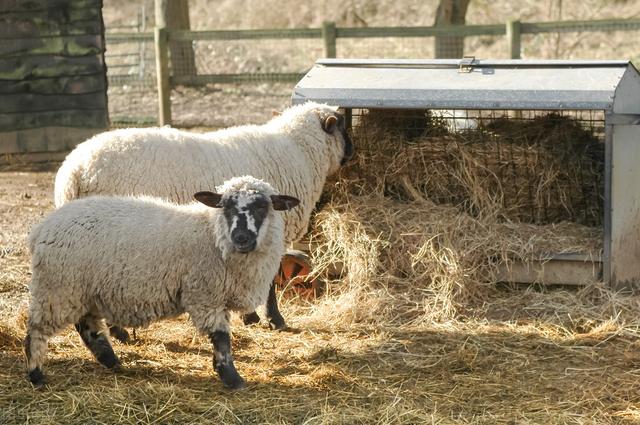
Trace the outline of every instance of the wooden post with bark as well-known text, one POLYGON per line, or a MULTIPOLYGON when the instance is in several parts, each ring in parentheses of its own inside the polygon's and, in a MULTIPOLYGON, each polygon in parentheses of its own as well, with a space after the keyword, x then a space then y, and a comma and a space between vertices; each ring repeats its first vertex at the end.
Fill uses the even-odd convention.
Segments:
POLYGON ((158 101, 158 125, 171 125, 171 107, 170 96, 171 92, 168 55, 168 32, 166 26, 166 20, 167 4, 169 0, 155 0, 155 10, 156 26, 154 30, 154 37, 158 101))
MULTIPOLYGON (((195 56, 191 41, 173 41, 169 40, 169 47, 172 76, 196 76, 195 56)), ((166 27, 170 30, 190 30, 190 26, 189 7, 188 0, 168 0, 168 7, 166 19, 166 27)))
MULTIPOLYGON (((436 13, 434 26, 459 25, 465 24, 465 17, 470 0, 440 0, 436 13)), ((464 36, 435 36, 435 58, 462 58, 464 51, 464 36)))

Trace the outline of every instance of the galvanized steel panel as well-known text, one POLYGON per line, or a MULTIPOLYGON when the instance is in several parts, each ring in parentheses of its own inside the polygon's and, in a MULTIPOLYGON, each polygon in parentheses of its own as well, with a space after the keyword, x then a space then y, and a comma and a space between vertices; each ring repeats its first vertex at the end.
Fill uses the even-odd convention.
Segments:
POLYGON ((612 110, 616 89, 626 71, 630 69, 637 74, 634 68, 624 61, 604 61, 475 61, 471 72, 458 72, 458 60, 434 60, 430 61, 406 60, 321 60, 300 81, 293 91, 292 102, 299 103, 309 100, 333 104, 348 108, 413 108, 458 109, 585 109, 612 110))
POLYGON ((640 75, 633 65, 629 65, 620 82, 616 88, 614 98, 614 105, 613 112, 617 114, 640 114, 640 75))
MULTIPOLYGON (((498 66, 521 67, 553 66, 568 67, 583 67, 621 66, 625 67, 629 64, 629 60, 560 60, 556 59, 540 60, 504 59, 494 59, 486 60, 474 58, 473 63, 477 66, 498 66)), ((420 66, 424 67, 453 66, 457 68, 461 61, 460 59, 355 59, 346 59, 325 58, 316 60, 316 65, 337 66, 357 66, 361 65, 372 66, 420 66)))
POLYGON ((637 163, 640 158, 640 125, 615 125, 613 129, 612 141, 611 196, 611 230, 610 263, 611 282, 614 287, 639 287, 640 281, 640 183, 640 168, 637 163))

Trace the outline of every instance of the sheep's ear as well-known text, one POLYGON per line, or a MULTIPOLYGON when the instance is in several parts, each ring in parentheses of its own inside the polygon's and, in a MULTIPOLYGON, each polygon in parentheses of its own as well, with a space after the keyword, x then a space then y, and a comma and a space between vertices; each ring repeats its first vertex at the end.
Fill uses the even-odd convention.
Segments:
POLYGON ((338 118, 334 115, 329 115, 329 116, 325 118, 322 122, 322 127, 325 132, 332 134, 336 128, 338 120, 338 118))
POLYGON ((274 210, 283 211, 292 209, 300 203, 300 200, 294 197, 285 195, 271 195, 270 198, 271 198, 274 210))
POLYGON ((223 195, 207 191, 202 191, 194 194, 194 198, 199 202, 207 206, 214 208, 222 208, 221 200, 223 195))
POLYGON ((275 117, 279 116, 283 113, 280 111, 276 110, 272 110, 272 116, 275 117))

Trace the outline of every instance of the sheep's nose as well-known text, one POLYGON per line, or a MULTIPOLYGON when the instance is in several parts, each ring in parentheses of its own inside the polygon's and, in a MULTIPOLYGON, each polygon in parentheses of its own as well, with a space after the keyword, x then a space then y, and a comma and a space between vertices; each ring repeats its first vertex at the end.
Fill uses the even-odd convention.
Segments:
POLYGON ((239 244, 246 244, 249 240, 249 235, 245 233, 237 233, 234 237, 235 242, 239 244))

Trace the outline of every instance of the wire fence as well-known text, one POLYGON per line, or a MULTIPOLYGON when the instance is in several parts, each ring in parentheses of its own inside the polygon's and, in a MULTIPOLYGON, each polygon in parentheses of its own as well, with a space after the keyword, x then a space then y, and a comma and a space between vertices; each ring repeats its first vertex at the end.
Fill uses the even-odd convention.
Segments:
MULTIPOLYGON (((277 30, 210 31, 167 31, 167 41, 170 95, 168 99, 172 126, 218 127, 251 122, 263 122, 270 117, 272 109, 283 109, 288 103, 293 86, 318 58, 328 57, 349 58, 431 58, 445 54, 449 57, 472 55, 478 58, 599 59, 626 58, 640 63, 640 50, 637 43, 640 33, 640 20, 574 21, 535 23, 510 22, 505 25, 479 25, 442 27, 374 28, 337 28, 330 22, 322 28, 277 30)), ((149 125, 158 123, 159 107, 157 69, 155 54, 157 41, 145 27, 144 10, 128 29, 107 27, 107 61, 109 84, 109 109, 112 122, 116 125, 149 125)))
MULTIPOLYGON (((409 178, 414 184, 414 189, 425 194, 436 203, 457 205, 471 215, 484 212, 478 194, 489 197, 492 203, 499 204, 506 219, 521 222, 543 224, 571 221, 591 226, 602 226, 604 214, 604 158, 605 114, 598 110, 521 110, 517 111, 460 109, 450 110, 353 109, 351 135, 361 155, 370 163, 365 167, 357 167, 354 172, 364 181, 372 180, 367 170, 386 170, 392 175, 400 163, 420 164, 409 178), (401 162, 394 164, 388 160, 394 155, 401 162), (455 170, 464 170, 462 175, 455 170)), ((382 189, 388 195, 400 200, 410 200, 413 196, 399 180, 390 177, 382 189)))
POLYGON ((105 60, 107 65, 109 112, 112 124, 118 126, 149 124, 156 124, 158 113, 158 99, 156 85, 156 71, 153 35, 148 32, 146 7, 142 5, 132 20, 116 25, 107 25, 108 31, 106 35, 107 48, 105 55, 105 60))

